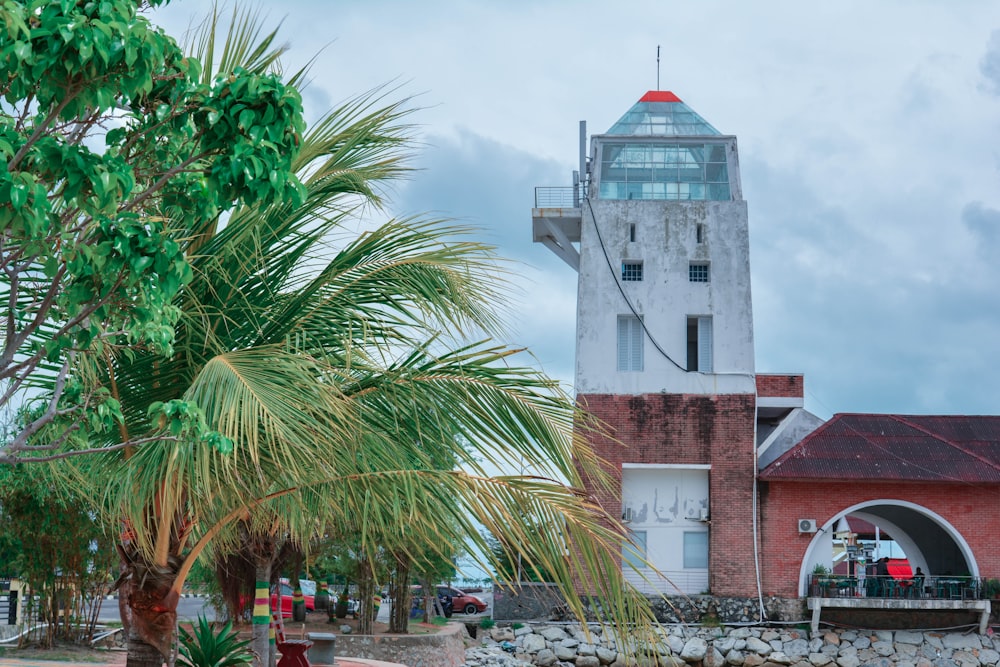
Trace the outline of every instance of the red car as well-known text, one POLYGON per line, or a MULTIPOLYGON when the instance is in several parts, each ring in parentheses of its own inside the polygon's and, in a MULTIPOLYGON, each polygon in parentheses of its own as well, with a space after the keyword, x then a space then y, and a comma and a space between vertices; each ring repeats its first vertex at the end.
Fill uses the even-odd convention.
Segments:
MULTIPOLYGON (((478 597, 464 592, 459 589, 442 585, 436 586, 436 592, 439 597, 451 597, 453 608, 456 613, 471 614, 481 613, 485 611, 488 605, 478 597)), ((414 586, 414 596, 418 597, 422 595, 421 586, 414 586)))
MULTIPOLYGON (((280 592, 280 606, 282 618, 292 618, 293 589, 288 582, 283 581, 279 584, 280 592)), ((303 589, 306 612, 315 611, 315 599, 313 594, 305 595, 305 586, 303 589)), ((273 611, 279 609, 278 598, 279 596, 277 592, 272 592, 270 604, 273 611)))

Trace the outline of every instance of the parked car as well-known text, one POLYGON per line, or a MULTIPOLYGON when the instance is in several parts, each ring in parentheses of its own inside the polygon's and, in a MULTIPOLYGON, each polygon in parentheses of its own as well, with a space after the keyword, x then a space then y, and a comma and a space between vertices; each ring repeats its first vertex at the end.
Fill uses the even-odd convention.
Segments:
MULTIPOLYGON (((282 579, 279 584, 280 594, 280 608, 283 619, 292 617, 292 609, 294 589, 286 579, 282 579)), ((303 590, 303 596, 307 613, 315 610, 315 598, 313 594, 306 594, 305 591, 309 588, 304 581, 300 580, 300 585, 303 590)), ((276 610, 279 609, 279 592, 272 591, 271 598, 271 608, 276 610)), ((312 581, 313 585, 311 590, 315 591, 315 585, 312 581)))
MULTIPOLYGON (((488 605, 482 600, 461 590, 450 586, 438 585, 436 588, 436 594, 441 598, 450 598, 452 607, 456 613, 472 614, 481 613, 485 611, 488 605)), ((413 588, 413 596, 422 596, 422 588, 418 585, 413 588)))

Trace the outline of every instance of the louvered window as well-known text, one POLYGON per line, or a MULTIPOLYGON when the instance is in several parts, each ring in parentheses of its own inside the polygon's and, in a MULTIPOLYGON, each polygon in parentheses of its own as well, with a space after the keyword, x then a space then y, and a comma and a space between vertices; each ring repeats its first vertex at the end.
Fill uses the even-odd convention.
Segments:
POLYGON ((641 323, 638 317, 631 315, 619 315, 617 323, 618 327, 617 364, 618 371, 643 371, 643 344, 644 336, 641 323))

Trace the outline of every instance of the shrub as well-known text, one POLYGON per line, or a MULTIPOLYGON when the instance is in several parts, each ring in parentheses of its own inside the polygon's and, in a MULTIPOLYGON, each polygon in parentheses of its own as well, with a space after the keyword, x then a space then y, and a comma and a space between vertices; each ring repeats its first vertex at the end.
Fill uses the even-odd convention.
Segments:
MULTIPOLYGON (((490 617, 482 617, 479 624, 479 628, 486 630, 493 628, 495 625, 495 621, 490 617)), ((520 624, 514 624, 515 628, 520 627, 524 627, 520 624)))
POLYGON ((239 638, 232 628, 232 621, 227 622, 216 635, 211 624, 204 616, 200 616, 191 634, 183 627, 179 628, 180 648, 177 663, 185 667, 234 667, 249 664, 253 661, 253 655, 248 648, 250 642, 239 638))

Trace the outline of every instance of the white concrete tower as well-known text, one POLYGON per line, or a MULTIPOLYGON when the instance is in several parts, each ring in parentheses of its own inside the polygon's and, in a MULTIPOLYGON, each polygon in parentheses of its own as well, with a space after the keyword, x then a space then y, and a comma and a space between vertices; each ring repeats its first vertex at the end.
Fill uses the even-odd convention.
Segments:
POLYGON ((547 246, 578 271, 577 336, 575 387, 578 402, 610 426, 615 440, 593 437, 594 448, 620 472, 620 494, 599 498, 609 513, 620 511, 645 556, 669 576, 656 590, 695 593, 710 587, 716 594, 748 593, 745 573, 752 570, 751 490, 753 486, 755 397, 754 351, 747 208, 742 196, 736 138, 721 134, 671 92, 649 91, 607 133, 593 136, 582 190, 538 190, 533 215, 534 239, 547 246))

